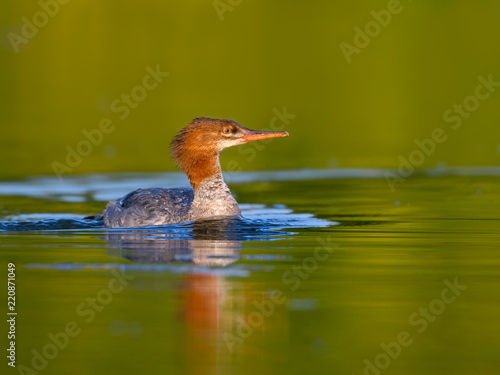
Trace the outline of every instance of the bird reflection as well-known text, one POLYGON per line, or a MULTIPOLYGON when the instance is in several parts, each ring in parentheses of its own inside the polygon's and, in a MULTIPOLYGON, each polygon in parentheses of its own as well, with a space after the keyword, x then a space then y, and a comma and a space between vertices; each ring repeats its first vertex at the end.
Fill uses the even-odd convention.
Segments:
POLYGON ((215 220, 199 221, 176 227, 163 227, 122 231, 109 231, 105 238, 110 248, 109 255, 119 257, 136 262, 159 263, 172 263, 177 262, 190 263, 200 266, 207 266, 224 267, 238 260, 241 250, 241 245, 243 238, 240 231, 241 224, 239 219, 228 218, 215 220))
MULTIPOLYGON (((183 338, 175 350, 179 358, 185 359, 184 365, 187 374, 216 374, 218 368, 228 368, 232 366, 234 349, 259 358, 268 354, 263 350, 255 350, 255 343, 263 337, 277 337, 281 340, 288 340, 289 322, 285 304, 272 305, 272 314, 262 318, 262 323, 249 328, 257 333, 245 344, 240 332, 242 324, 248 326, 247 322, 256 317, 260 319, 261 313, 257 306, 267 303, 266 291, 270 284, 264 290, 245 292, 243 285, 254 285, 251 280, 224 276, 206 269, 228 267, 241 258, 242 242, 250 240, 269 240, 280 238, 284 232, 277 232, 266 226, 240 219, 220 219, 159 227, 140 228, 124 230, 108 230, 106 236, 110 255, 139 263, 187 263, 193 266, 179 276, 175 285, 175 300, 161 300, 161 291, 158 295, 159 308, 175 303, 180 333, 183 338)), ((142 280, 148 280, 148 274, 141 274, 142 280)), ((154 284, 156 288, 161 284, 154 284)))
MULTIPOLYGON (((241 220, 235 219, 200 221, 180 225, 151 228, 122 230, 118 231, 110 230, 105 237, 110 248, 109 255, 116 256, 139 263, 190 263, 195 267, 225 267, 239 259, 244 238, 241 220)), ((178 311, 177 315, 184 333, 184 344, 178 346, 179 354, 182 358, 190 358, 194 355, 197 361, 187 360, 185 364, 188 373, 197 374, 215 374, 212 369, 217 368, 216 364, 228 353, 226 348, 216 344, 223 333, 232 330, 225 306, 232 303, 232 298, 227 299, 234 283, 221 276, 208 273, 197 273, 194 268, 191 272, 182 274, 176 288, 178 311)))

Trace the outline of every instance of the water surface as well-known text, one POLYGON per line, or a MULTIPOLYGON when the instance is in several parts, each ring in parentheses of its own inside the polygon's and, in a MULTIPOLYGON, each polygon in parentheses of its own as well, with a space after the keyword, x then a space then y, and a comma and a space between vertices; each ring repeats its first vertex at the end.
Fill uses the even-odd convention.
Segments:
POLYGON ((189 373, 218 374, 290 373, 345 374, 381 373, 406 374, 492 374, 498 369, 500 344, 499 266, 500 178, 489 172, 432 173, 428 171, 403 182, 392 193, 379 171, 369 172, 336 171, 241 174, 233 178, 231 187, 242 207, 244 220, 218 220, 157 227, 108 230, 81 217, 100 211, 107 200, 138 187, 155 186, 168 179, 170 187, 186 183, 178 174, 122 175, 84 175, 59 182, 51 177, 1 183, 0 252, 3 261, 16 263, 17 301, 17 365, 39 366, 40 373, 55 374, 189 373), (51 353, 51 337, 60 337, 60 348, 51 353), (37 352, 51 359, 32 361, 37 352), (59 334, 69 327, 73 336, 59 334))

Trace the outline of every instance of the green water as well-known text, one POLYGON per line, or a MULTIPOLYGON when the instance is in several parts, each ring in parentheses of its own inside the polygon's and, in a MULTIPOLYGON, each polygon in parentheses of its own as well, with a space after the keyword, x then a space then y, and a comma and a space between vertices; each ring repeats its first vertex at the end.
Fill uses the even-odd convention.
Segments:
MULTIPOLYGON (((255 182, 231 186, 249 221, 231 228, 212 223, 155 232, 107 231, 98 228, 48 231, 2 232, 0 238, 1 257, 6 279, 8 261, 16 264, 17 301, 16 364, 32 368, 33 349, 41 353, 46 349, 51 357, 40 374, 120 374, 124 373, 219 374, 289 373, 342 374, 382 373, 387 374, 494 374, 499 364, 499 286, 500 204, 498 198, 500 177, 445 177, 410 178, 392 194, 384 179, 334 179, 299 181, 255 182), (56 334, 67 329, 74 337, 59 335, 63 348, 51 353, 49 333, 56 334), (97 298, 96 305, 88 305, 89 299, 97 298)), ((3 220, 23 219, 21 214, 54 213, 88 214, 103 204, 91 201, 68 203, 40 198, 3 196, 3 220)))

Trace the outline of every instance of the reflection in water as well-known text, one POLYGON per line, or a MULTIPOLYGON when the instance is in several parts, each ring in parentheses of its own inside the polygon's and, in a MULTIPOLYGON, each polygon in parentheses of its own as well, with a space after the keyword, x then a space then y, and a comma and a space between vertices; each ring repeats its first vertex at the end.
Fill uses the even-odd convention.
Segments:
MULTIPOLYGON (((289 337, 288 313, 285 303, 273 304, 268 296, 234 291, 239 284, 220 275, 189 273, 184 274, 177 290, 179 311, 177 315, 184 333, 182 343, 178 348, 180 358, 190 358, 185 364, 186 372, 192 374, 215 374, 220 367, 231 368, 232 353, 236 346, 240 347, 248 338, 250 343, 272 332, 283 341, 289 337)), ((108 254, 136 262, 151 263, 176 263, 187 262, 198 266, 219 267, 226 267, 240 259, 242 241, 250 239, 270 239, 283 236, 283 232, 272 231, 247 221, 235 219, 202 221, 186 224, 181 232, 176 231, 165 233, 165 228, 156 228, 110 231, 105 236, 109 247, 114 248, 108 254)), ((251 345, 244 347, 250 350, 248 354, 257 358, 269 355, 251 345)))
POLYGON ((222 325, 223 312, 222 307, 226 301, 226 297, 225 289, 230 288, 230 284, 223 278, 218 276, 204 275, 185 275, 179 291, 180 301, 179 307, 181 310, 179 317, 184 323, 185 338, 184 343, 180 349, 183 351, 182 358, 197 358, 190 361, 185 365, 189 369, 187 373, 194 374, 207 373, 206 369, 212 369, 212 371, 217 368, 217 358, 223 357, 217 344, 220 329, 222 325))
POLYGON ((137 262, 160 263, 183 262, 190 262, 196 265, 205 266, 214 266, 223 267, 236 261, 239 257, 243 236, 241 230, 241 220, 235 219, 222 219, 220 220, 200 221, 187 224, 183 233, 165 233, 165 229, 150 229, 146 230, 136 229, 121 231, 109 231, 105 237, 110 247, 119 249, 109 253, 113 256, 117 256, 137 262))
MULTIPOLYGON (((272 302, 269 283, 261 292, 256 294, 246 286, 254 284, 255 280, 248 278, 243 282, 241 277, 247 277, 253 269, 274 269, 275 265, 235 264, 238 260, 246 259, 270 261, 293 257, 272 252, 262 255, 241 255, 244 241, 273 241, 289 238, 295 234, 289 228, 323 228, 340 223, 319 219, 308 213, 296 213, 282 205, 270 206, 256 205, 243 205, 245 219, 221 219, 152 227, 109 229, 103 228, 99 222, 81 219, 78 215, 56 218, 50 215, 40 214, 33 216, 12 216, 9 221, 0 222, 0 228, 14 235, 14 231, 36 231, 36 235, 51 237, 88 236, 105 240, 108 257, 121 258, 122 262, 86 263, 31 263, 26 266, 32 268, 58 270, 107 269, 119 268, 128 272, 137 272, 136 280, 141 278, 146 289, 139 292, 141 296, 156 289, 147 282, 155 271, 181 274, 178 282, 174 283, 174 294, 178 296, 176 307, 177 326, 181 333, 175 356, 184 361, 183 366, 189 374, 212 374, 224 372, 234 367, 234 352, 243 353, 249 358, 275 360, 277 355, 262 348, 261 341, 270 341, 282 346, 288 346, 290 321, 285 296, 278 302, 272 302)), ((110 323, 108 331, 114 337, 127 336, 138 339, 148 334, 148 324, 122 320, 121 316, 110 323)), ((155 297, 158 308, 166 303, 160 291, 155 297)), ((162 328, 169 322, 155 321, 162 328)))

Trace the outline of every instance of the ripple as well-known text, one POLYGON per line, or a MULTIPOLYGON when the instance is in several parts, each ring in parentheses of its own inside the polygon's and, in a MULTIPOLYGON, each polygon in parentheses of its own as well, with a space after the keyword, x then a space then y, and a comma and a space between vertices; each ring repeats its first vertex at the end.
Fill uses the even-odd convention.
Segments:
POLYGON ((69 271, 94 270, 111 270, 115 269, 125 272, 149 272, 184 274, 198 274, 219 276, 232 277, 248 277, 250 274, 248 267, 239 267, 235 266, 230 268, 215 268, 186 265, 158 264, 142 264, 98 263, 52 263, 48 264, 42 263, 30 263, 25 265, 26 268, 32 269, 55 270, 69 271))
MULTIPOLYGON (((190 186, 185 174, 180 172, 165 172, 163 173, 125 173, 95 174, 67 176, 63 179, 59 179, 55 176, 41 176, 29 178, 21 181, 10 181, 0 182, 0 195, 11 196, 21 196, 50 199, 67 202, 83 202, 89 199, 100 201, 110 201, 141 187, 165 186, 167 180, 169 188, 190 186)), ((240 172, 236 173, 224 173, 225 180, 230 184, 243 184, 255 182, 286 181, 350 178, 385 178, 385 172, 392 172, 396 174, 397 170, 387 169, 359 168, 332 168, 328 169, 308 169, 240 172)), ((437 167, 416 171, 414 175, 433 176, 500 176, 500 167, 450 167, 439 165, 437 167)))
MULTIPOLYGON (((316 228, 327 227, 339 224, 336 222, 317 218, 307 213, 297 213, 283 205, 267 206, 260 204, 241 204, 243 219, 237 219, 231 229, 241 237, 261 235, 279 235, 275 232, 268 231, 291 228, 316 228)), ((80 215, 62 213, 36 213, 5 216, 3 219, 8 221, 0 222, 0 231, 42 231, 88 229, 99 229, 116 233, 125 230, 121 228, 114 229, 103 228, 102 222, 83 219, 84 214, 80 215)), ((186 235, 191 223, 182 223, 160 226, 127 228, 126 232, 130 229, 148 231, 150 235, 169 233, 172 234, 176 233, 182 236, 186 235)), ((209 220, 205 222, 226 222, 227 218, 219 220, 209 220)))

